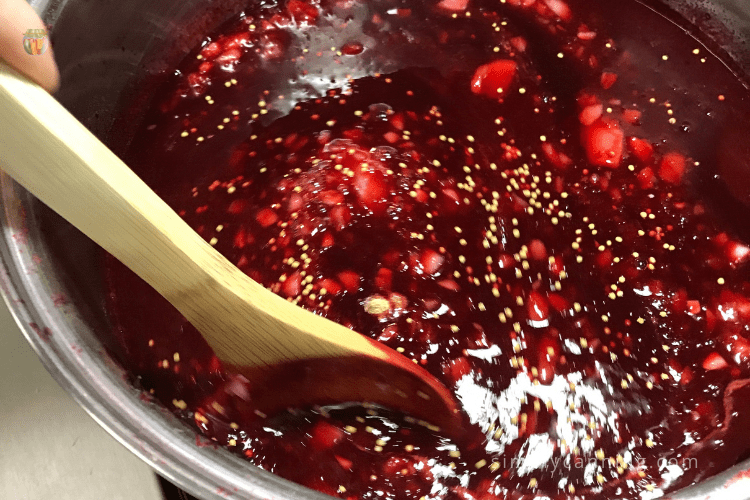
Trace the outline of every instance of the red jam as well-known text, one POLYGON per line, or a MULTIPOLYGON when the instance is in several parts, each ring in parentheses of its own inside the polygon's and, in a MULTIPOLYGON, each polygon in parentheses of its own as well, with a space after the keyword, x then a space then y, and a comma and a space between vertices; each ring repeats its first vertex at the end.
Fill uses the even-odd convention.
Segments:
POLYGON ((454 391, 479 439, 457 445, 426 423, 379 408, 358 405, 293 409, 278 415, 264 415, 246 398, 247 382, 226 372, 196 331, 158 295, 115 261, 109 263, 110 309, 124 348, 123 361, 141 384, 204 435, 256 465, 320 491, 346 499, 473 500, 551 498, 596 500, 655 498, 729 467, 750 449, 750 249, 740 238, 736 210, 715 172, 717 136, 749 109, 747 91, 727 68, 686 32, 639 3, 548 0, 326 1, 288 0, 284 5, 255 4, 187 58, 155 100, 133 144, 128 161, 193 228, 249 276, 294 303, 375 338, 425 367, 454 391))

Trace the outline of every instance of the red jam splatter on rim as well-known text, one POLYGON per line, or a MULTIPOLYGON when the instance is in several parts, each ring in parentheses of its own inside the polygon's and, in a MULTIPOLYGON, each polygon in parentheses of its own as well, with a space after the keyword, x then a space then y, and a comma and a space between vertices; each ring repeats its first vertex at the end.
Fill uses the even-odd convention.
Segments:
POLYGON ((272 472, 328 494, 351 499, 651 499, 732 465, 748 448, 750 352, 750 251, 695 193, 710 132, 728 111, 710 93, 717 88, 729 103, 746 93, 721 64, 675 26, 633 1, 604 6, 558 0, 373 2, 291 0, 282 5, 251 8, 186 60, 154 103, 132 147, 129 163, 206 239, 248 275, 293 302, 383 342, 428 369, 454 391, 480 438, 458 446, 427 423, 368 406, 292 409, 280 415, 264 415, 247 398, 250 383, 225 372, 197 332, 160 297, 115 261, 109 263, 110 307, 124 350, 124 363, 145 386, 208 438, 272 472), (681 78, 698 70, 711 75, 713 84, 682 93, 681 78), (632 40, 633 24, 655 35, 645 47, 632 40), (679 63, 669 67, 667 51, 679 52, 679 63))

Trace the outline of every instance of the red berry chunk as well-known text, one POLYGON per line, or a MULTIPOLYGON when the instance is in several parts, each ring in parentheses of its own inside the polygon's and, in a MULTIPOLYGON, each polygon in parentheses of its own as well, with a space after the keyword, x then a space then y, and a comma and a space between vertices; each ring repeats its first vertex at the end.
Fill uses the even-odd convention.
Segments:
POLYGON ((665 181, 674 184, 680 183, 686 171, 687 162, 684 156, 678 153, 669 153, 663 157, 659 165, 659 177, 665 181))
POLYGON ((583 145, 586 151, 588 159, 593 165, 614 168, 618 167, 622 160, 624 144, 624 134, 617 122, 609 119, 600 119, 588 127, 584 127, 582 135, 583 145))
POLYGON ((442 0, 438 3, 438 7, 451 11, 460 12, 465 11, 468 5, 469 0, 442 0))
POLYGON ((516 62, 512 60, 497 60, 481 66, 475 72, 471 84, 471 89, 473 93, 483 95, 495 99, 504 97, 508 92, 518 70, 518 66, 516 62))

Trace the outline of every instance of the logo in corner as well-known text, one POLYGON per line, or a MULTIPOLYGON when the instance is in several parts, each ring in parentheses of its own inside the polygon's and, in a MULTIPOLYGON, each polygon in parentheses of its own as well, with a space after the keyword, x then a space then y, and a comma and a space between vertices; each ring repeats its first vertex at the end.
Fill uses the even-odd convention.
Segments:
POLYGON ((23 46, 26 52, 31 55, 41 55, 45 53, 49 45, 48 35, 46 29, 29 29, 24 33, 23 42, 23 46))

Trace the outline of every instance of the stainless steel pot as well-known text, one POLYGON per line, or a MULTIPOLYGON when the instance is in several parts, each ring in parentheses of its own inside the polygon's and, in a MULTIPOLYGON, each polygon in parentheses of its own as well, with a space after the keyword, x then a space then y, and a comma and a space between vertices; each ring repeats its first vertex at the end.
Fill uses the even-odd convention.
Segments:
MULTIPOLYGON (((226 499, 280 500, 305 498, 325 500, 324 496, 256 468, 229 453, 205 442, 161 405, 129 384, 127 376, 108 352, 105 332, 111 331, 103 312, 104 291, 99 279, 100 249, 37 201, 5 175, 0 176, 2 235, 0 239, 0 287, 23 332, 55 379, 115 438, 171 481, 202 499, 226 499)), ((32 4, 50 26, 62 75, 62 89, 58 97, 63 104, 116 151, 123 151, 138 115, 117 118, 122 102, 147 102, 153 88, 159 83, 158 70, 173 66, 200 40, 193 37, 208 31, 242 8, 243 0, 59 0, 32 0, 32 4), (190 32, 183 31, 183 26, 191 26, 190 32)), ((707 32, 716 46, 722 48, 746 74, 750 74, 750 3, 746 0, 662 0, 707 32)), ((682 500, 699 499, 750 500, 750 459, 726 472, 674 496, 682 500)))

